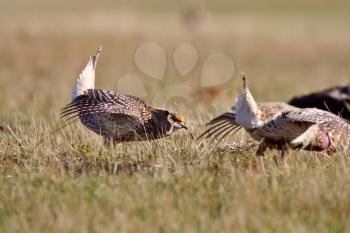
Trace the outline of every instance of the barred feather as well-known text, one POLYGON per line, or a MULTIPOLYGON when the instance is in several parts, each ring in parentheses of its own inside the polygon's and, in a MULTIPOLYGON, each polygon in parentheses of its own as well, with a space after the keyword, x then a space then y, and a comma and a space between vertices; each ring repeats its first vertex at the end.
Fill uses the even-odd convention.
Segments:
MULTIPOLYGON (((215 118, 208 123, 209 128, 198 137, 215 138, 222 136, 218 139, 220 140, 230 133, 235 133, 239 128, 244 127, 249 134, 255 139, 272 148, 285 148, 285 143, 292 149, 301 148, 311 150, 325 150, 329 153, 336 151, 343 151, 347 149, 349 145, 350 133, 350 127, 349 123, 335 114, 322 110, 314 108, 301 109, 284 103, 274 102, 260 103, 256 104, 255 101, 249 91, 247 84, 245 84, 238 100, 238 105, 232 107, 230 112, 225 113, 215 118), (239 116, 244 126, 237 122, 237 115, 239 116), (255 122, 261 122, 256 125, 255 122)), ((261 146, 257 153, 263 152, 266 146, 261 146)))
POLYGON ((146 140, 150 140, 160 138, 168 135, 180 128, 186 128, 182 116, 170 112, 162 109, 153 108, 140 99, 134 96, 126 95, 107 90, 94 89, 95 71, 96 63, 102 48, 99 48, 94 56, 90 57, 89 62, 85 68, 78 77, 72 92, 72 102, 65 106, 60 114, 60 118, 64 118, 68 121, 79 118, 82 124, 94 132, 103 136, 106 141, 121 142, 125 141, 146 140))

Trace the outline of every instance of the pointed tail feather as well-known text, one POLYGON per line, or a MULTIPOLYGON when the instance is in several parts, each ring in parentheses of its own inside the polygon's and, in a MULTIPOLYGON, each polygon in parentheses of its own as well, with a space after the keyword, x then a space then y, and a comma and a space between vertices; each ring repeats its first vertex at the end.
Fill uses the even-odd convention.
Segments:
POLYGON ((72 91, 72 100, 73 100, 78 96, 83 94, 86 90, 95 88, 95 70, 98 58, 103 47, 99 47, 96 52, 95 55, 91 56, 88 63, 84 69, 81 72, 76 80, 75 84, 72 91))

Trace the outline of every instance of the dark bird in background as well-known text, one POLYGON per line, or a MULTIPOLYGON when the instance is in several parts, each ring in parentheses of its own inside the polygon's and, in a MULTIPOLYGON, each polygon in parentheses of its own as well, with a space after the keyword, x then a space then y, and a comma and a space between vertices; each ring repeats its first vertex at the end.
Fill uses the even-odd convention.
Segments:
POLYGON ((67 120, 79 118, 82 124, 94 132, 103 136, 106 142, 111 142, 115 143, 133 141, 138 141, 158 139, 169 135, 179 129, 187 129, 182 116, 163 109, 153 108, 137 97, 126 95, 108 90, 95 89, 95 72, 96 64, 102 48, 98 48, 96 54, 91 57, 87 65, 79 75, 73 88, 72 95, 72 102, 65 107, 61 113, 61 117, 65 117, 67 120))
POLYGON ((341 115, 344 118, 350 120, 350 85, 345 85, 343 86, 338 86, 324 90, 319 92, 315 92, 307 95, 295 97, 289 101, 289 104, 301 108, 308 108, 313 107, 324 110, 329 111, 337 115, 341 115))
POLYGON ((350 125, 344 120, 335 114, 322 110, 314 108, 308 108, 302 109, 280 102, 274 102, 256 103, 251 93, 250 93, 246 79, 243 76, 243 87, 240 94, 236 99, 235 105, 227 112, 213 119, 207 125, 210 127, 198 138, 218 138, 219 141, 228 135, 237 132, 240 128, 244 128, 252 138, 261 142, 256 153, 257 161, 257 168, 264 171, 264 166, 262 158, 267 148, 276 149, 281 151, 282 158, 287 154, 289 149, 301 149, 315 151, 325 151, 328 153, 332 153, 336 151, 344 151, 349 147, 350 131, 350 125))

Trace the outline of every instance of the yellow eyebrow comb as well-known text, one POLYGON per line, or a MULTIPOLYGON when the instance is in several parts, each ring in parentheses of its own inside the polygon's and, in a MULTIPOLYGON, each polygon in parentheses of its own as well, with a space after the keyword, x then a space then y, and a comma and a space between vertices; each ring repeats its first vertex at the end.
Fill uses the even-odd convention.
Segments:
POLYGON ((185 120, 183 116, 179 115, 177 115, 176 114, 175 119, 181 122, 185 122, 183 121, 185 120))

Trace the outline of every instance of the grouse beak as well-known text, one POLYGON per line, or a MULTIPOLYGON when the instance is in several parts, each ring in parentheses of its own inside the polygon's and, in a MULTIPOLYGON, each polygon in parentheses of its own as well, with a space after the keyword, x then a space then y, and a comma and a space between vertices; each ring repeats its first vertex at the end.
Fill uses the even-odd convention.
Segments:
POLYGON ((185 118, 183 116, 179 115, 175 115, 175 117, 174 117, 178 124, 178 128, 181 129, 183 128, 184 129, 188 130, 188 128, 185 124, 185 118))
POLYGON ((188 130, 188 127, 184 124, 186 123, 182 122, 181 127, 182 128, 186 130, 188 130))
MULTIPOLYGON (((181 128, 187 130, 188 131, 189 130, 187 126, 186 126, 184 122, 181 123, 181 128)), ((189 134, 192 140, 194 140, 195 139, 191 132, 189 132, 189 134)))

